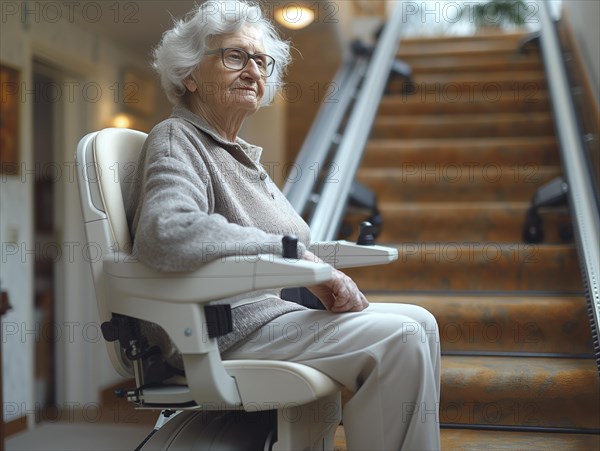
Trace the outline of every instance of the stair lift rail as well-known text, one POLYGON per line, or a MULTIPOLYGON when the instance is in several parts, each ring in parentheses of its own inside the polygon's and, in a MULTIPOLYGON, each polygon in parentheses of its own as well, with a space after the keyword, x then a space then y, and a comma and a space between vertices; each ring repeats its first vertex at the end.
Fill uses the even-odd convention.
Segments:
POLYGON ((307 177, 306 174, 314 173, 316 168, 323 168, 332 147, 335 143, 337 134, 345 115, 354 97, 364 73, 364 64, 353 58, 347 58, 338 71, 332 83, 338 90, 336 98, 329 101, 324 101, 321 106, 295 161, 293 173, 288 179, 283 189, 283 193, 294 208, 300 214, 305 213, 315 187, 317 177, 307 177))
POLYGON ((283 191, 296 210, 304 216, 311 228, 312 238, 316 241, 329 241, 335 239, 348 201, 357 170, 362 159, 363 152, 398 49, 402 19, 403 2, 398 2, 383 31, 373 55, 368 63, 361 59, 353 63, 345 63, 337 74, 335 82, 340 82, 340 102, 333 104, 323 104, 296 162, 299 169, 305 173, 318 164, 322 171, 319 177, 309 178, 305 177, 295 181, 288 181, 283 191), (345 118, 346 124, 342 134, 338 132, 345 118), (320 120, 328 121, 320 126, 320 120), (310 210, 312 201, 314 208, 310 210), (352 97, 357 90, 356 97, 352 97))
POLYGON ((541 31, 541 47, 551 98, 559 143, 561 158, 568 186, 569 203, 573 216, 573 224, 587 299, 597 364, 600 372, 600 344, 598 335, 600 322, 600 213, 596 201, 590 173, 587 163, 583 142, 576 119, 575 107, 571 95, 565 67, 563 63, 558 36, 547 2, 538 0, 541 31))

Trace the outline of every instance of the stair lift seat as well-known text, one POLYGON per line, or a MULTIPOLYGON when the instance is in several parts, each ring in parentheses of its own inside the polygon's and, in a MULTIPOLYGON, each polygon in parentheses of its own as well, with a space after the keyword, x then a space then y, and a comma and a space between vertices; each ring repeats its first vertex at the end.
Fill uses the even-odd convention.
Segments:
MULTIPOLYGON (((109 128, 83 136, 77 148, 77 172, 87 245, 100 253, 101 258, 90 259, 97 305, 111 363, 121 376, 135 379, 137 389, 127 392, 127 398, 139 407, 162 410, 165 418, 174 410, 178 413, 143 444, 144 449, 189 448, 191 441, 200 449, 225 449, 228 445, 240 449, 258 443, 249 439, 259 433, 252 421, 232 422, 226 411, 240 413, 264 411, 273 418, 273 426, 263 438, 265 449, 332 449, 335 430, 341 418, 340 385, 322 373, 305 365, 284 361, 240 360, 222 361, 205 307, 212 301, 263 288, 304 286, 323 282, 332 278, 330 265, 265 254, 250 258, 228 257, 209 262, 196 271, 184 273, 164 273, 155 271, 139 262, 131 255, 132 244, 126 217, 121 187, 135 177, 138 157, 147 135, 139 131, 109 128), (185 376, 172 376, 158 383, 146 381, 144 357, 130 360, 141 347, 129 326, 136 323, 130 319, 146 320, 157 324, 163 328, 182 354, 185 376), (231 440, 231 434, 240 436, 234 444, 231 440), (325 410, 328 415, 314 415, 325 410)), ((339 266, 356 266, 361 259, 366 264, 380 264, 397 258, 397 250, 369 245, 370 252, 349 242, 331 242, 312 247, 324 260, 339 266)))

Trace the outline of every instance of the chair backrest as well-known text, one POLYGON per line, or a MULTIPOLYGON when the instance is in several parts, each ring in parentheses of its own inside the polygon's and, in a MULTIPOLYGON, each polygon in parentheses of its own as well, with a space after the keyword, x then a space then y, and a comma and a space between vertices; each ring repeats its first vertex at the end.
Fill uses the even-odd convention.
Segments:
MULTIPOLYGON (((127 129, 108 128, 97 132, 91 133, 82 138, 78 145, 76 158, 77 164, 77 175, 87 243, 86 247, 91 267, 100 322, 110 321, 112 314, 107 307, 104 296, 104 284, 102 267, 104 258, 115 251, 129 253, 131 249, 131 237, 125 212, 122 188, 123 184, 132 182, 137 175, 138 158, 147 136, 144 132, 127 129)), ((125 377, 131 376, 132 370, 129 361, 123 357, 118 342, 106 342, 110 359, 116 370, 125 377)))

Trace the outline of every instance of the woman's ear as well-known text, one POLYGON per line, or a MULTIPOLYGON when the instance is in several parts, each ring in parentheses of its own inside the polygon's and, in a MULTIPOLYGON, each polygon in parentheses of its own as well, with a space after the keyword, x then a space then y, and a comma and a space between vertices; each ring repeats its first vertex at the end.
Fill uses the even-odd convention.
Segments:
POLYGON ((183 83, 189 92, 193 92, 197 91, 198 87, 198 86, 191 74, 183 80, 183 83))

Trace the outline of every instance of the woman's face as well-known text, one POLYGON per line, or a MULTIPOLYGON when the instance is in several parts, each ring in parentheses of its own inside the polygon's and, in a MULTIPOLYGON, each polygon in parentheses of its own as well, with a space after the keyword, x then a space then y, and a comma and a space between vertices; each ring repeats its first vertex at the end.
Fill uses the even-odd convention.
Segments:
MULTIPOLYGON (((199 100, 207 107, 216 113, 228 111, 241 111, 251 114, 258 110, 260 103, 265 91, 265 79, 261 74, 256 62, 251 58, 242 70, 233 70, 224 66, 220 51, 205 57, 192 74, 191 79, 186 80, 186 87, 195 96, 199 96, 199 100)), ((260 33, 254 28, 245 25, 238 33, 225 35, 214 38, 208 51, 223 48, 238 48, 244 50, 250 54, 265 53, 260 33)))

